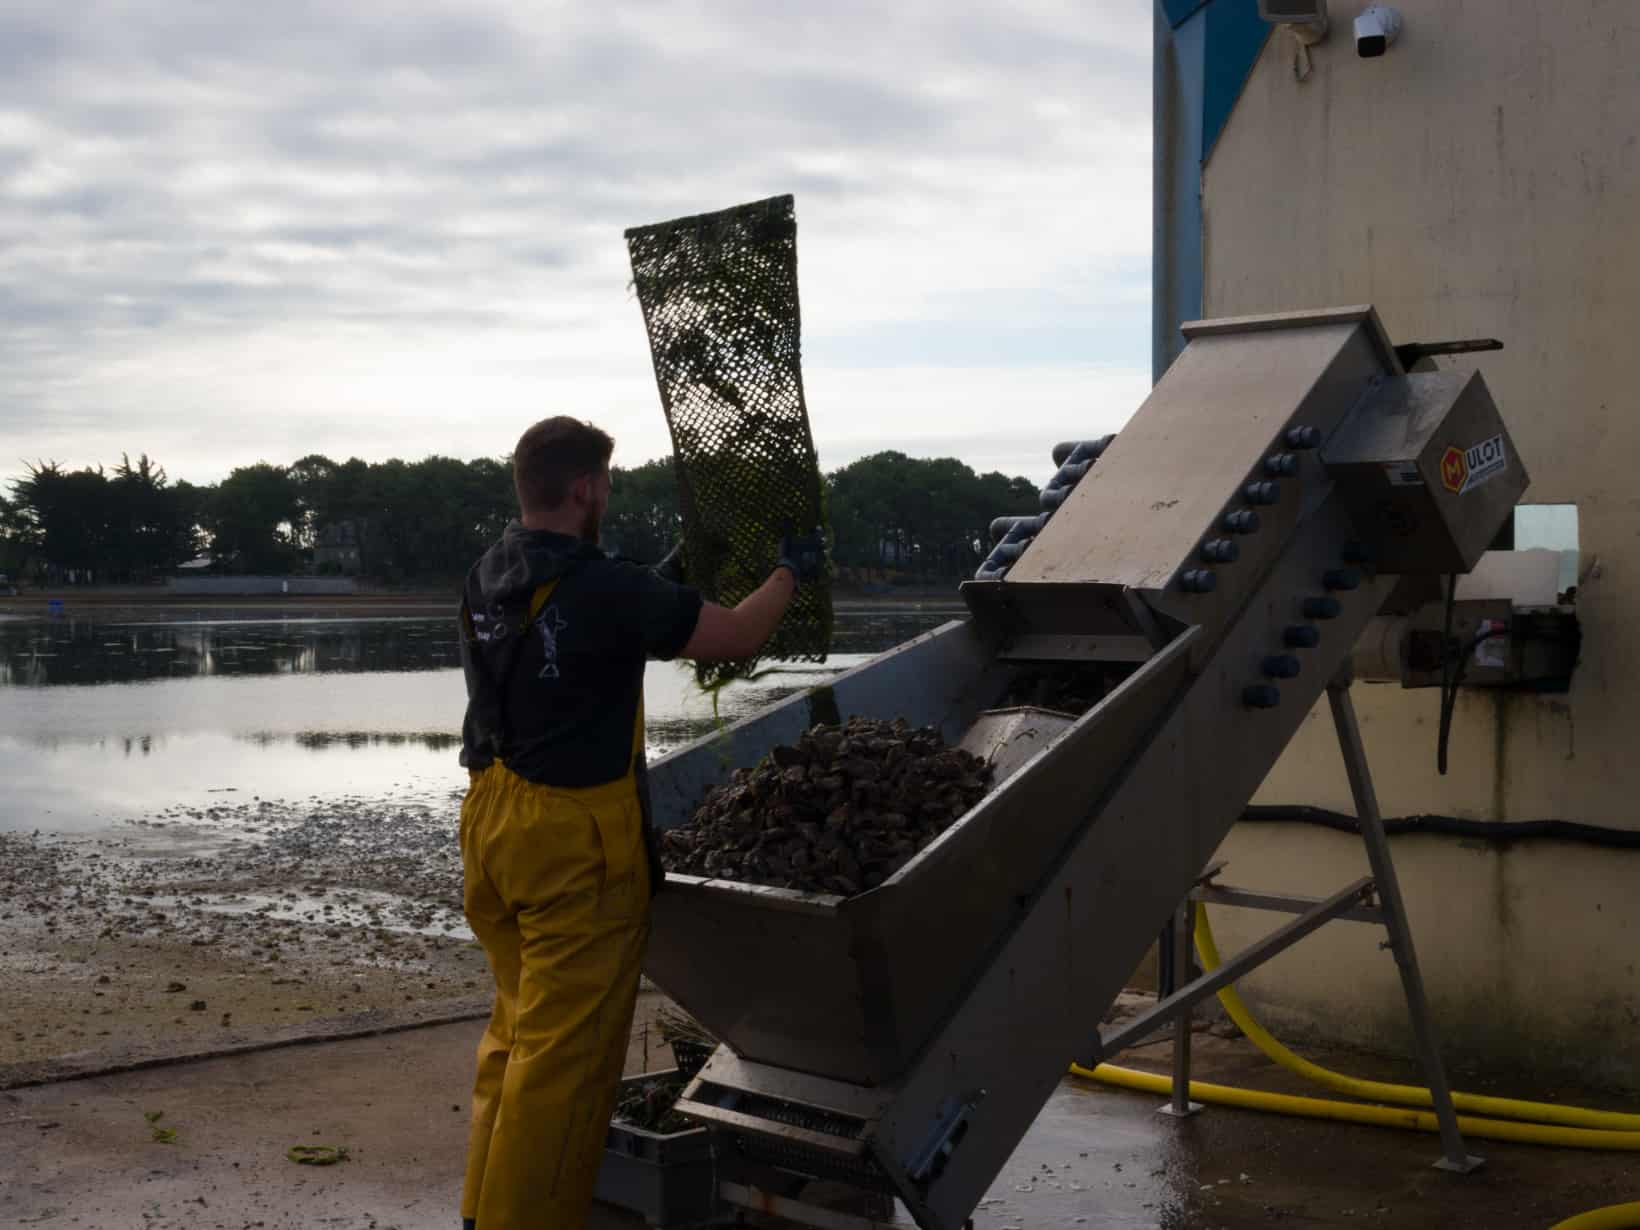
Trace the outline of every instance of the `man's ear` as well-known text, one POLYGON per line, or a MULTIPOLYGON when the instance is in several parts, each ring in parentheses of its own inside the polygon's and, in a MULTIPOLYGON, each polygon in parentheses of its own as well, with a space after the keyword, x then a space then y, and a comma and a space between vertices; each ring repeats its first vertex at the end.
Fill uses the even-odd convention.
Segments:
POLYGON ((568 492, 570 502, 580 506, 590 503, 593 495, 592 486, 592 479, 588 476, 582 476, 572 480, 568 492))

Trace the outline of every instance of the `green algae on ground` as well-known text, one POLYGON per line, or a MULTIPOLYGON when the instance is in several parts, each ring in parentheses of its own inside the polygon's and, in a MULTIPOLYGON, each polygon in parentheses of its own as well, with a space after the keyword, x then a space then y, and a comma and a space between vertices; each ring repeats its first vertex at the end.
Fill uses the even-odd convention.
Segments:
POLYGON ((286 1152, 287 1159, 294 1163, 306 1165, 331 1165, 349 1160, 349 1149, 343 1146, 309 1145, 292 1145, 286 1152))

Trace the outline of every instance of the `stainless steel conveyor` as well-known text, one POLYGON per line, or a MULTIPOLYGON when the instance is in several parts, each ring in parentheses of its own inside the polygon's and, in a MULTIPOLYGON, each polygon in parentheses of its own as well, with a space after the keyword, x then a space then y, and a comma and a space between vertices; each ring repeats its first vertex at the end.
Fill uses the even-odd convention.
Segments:
POLYGON ((1046 663, 1122 661, 1133 671, 1088 713, 1064 723, 961 820, 880 887, 849 899, 674 875, 657 900, 647 973, 724 1042, 679 1105, 725 1132, 745 1158, 772 1171, 837 1179, 897 1195, 928 1230, 961 1228, 1073 1059, 1087 1055, 1102 1016, 1316 701, 1345 665, 1364 624, 1402 590, 1472 566, 1507 518, 1528 480, 1480 375, 1405 372, 1370 307, 1202 322, 1186 327, 1189 344, 1135 415, 1001 573, 962 587, 971 614, 657 763, 650 772, 659 827, 683 823, 708 787, 819 721, 857 714, 934 725, 958 743, 1001 701, 1015 672, 1046 663))

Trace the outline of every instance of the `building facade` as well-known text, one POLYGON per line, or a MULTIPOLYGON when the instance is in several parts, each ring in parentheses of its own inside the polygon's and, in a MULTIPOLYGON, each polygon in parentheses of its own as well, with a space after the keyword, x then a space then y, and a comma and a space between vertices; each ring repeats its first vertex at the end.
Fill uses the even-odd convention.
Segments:
MULTIPOLYGON (((1392 843, 1444 1048, 1456 1059, 1557 1070, 1640 1087, 1640 1050, 1627 1042, 1640 1018, 1640 961, 1629 938, 1640 922, 1640 849, 1621 846, 1640 830, 1640 706, 1640 490, 1632 471, 1640 455, 1633 330, 1640 317, 1640 6, 1627 1, 1403 0, 1401 34, 1381 58, 1361 58, 1351 29, 1366 0, 1331 0, 1331 34, 1304 52, 1287 31, 1260 21, 1255 0, 1168 1, 1157 5, 1155 357, 1159 373, 1177 352, 1180 320, 1361 303, 1375 304, 1394 342, 1495 336, 1503 352, 1440 360, 1441 367, 1482 370, 1532 478, 1527 502, 1566 506, 1540 521, 1576 529, 1576 610, 1584 639, 1567 692, 1463 688, 1455 706, 1449 774, 1436 773, 1437 691, 1358 683, 1353 690, 1385 815, 1440 815, 1508 824, 1547 819, 1575 821, 1615 835, 1600 842, 1416 835, 1392 843)), ((1277 1028, 1401 1051, 1410 1043, 1395 969, 1376 928, 1332 925, 1268 966, 1242 988, 1277 1028)), ((1359 840, 1315 826, 1241 823, 1221 849, 1236 883, 1318 894, 1366 872, 1359 840)), ((1349 790, 1323 704, 1266 782, 1256 802, 1351 810, 1349 790)), ((1264 916, 1216 910, 1221 946, 1237 947, 1269 924, 1264 916)))

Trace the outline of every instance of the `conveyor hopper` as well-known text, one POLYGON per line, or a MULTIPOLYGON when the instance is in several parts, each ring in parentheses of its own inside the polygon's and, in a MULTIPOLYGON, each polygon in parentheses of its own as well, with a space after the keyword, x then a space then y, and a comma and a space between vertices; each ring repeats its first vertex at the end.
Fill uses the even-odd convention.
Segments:
POLYGON ((1126 677, 1081 717, 1009 719, 1009 753, 988 796, 882 886, 850 899, 673 875, 657 900, 647 973, 725 1043, 687 1093, 685 1109, 732 1132, 747 1157, 801 1173, 834 1177, 896 1193, 925 1228, 960 1228, 1072 1060, 1087 1056, 1105 1011, 1397 581, 1373 559, 1435 559, 1467 569, 1497 532, 1526 479, 1480 377, 1404 374, 1370 307, 1187 325, 1190 343, 1130 422, 1018 549, 1010 565, 962 587, 971 614, 655 764, 651 773, 657 825, 683 823, 709 787, 820 721, 858 715, 936 725, 950 742, 983 740, 1016 672, 1050 663, 1118 662, 1126 677), (1441 451, 1489 444, 1503 458, 1477 490, 1439 489, 1441 451), (1348 441, 1347 463, 1329 464, 1331 441, 1348 441), (1407 467, 1409 440, 1435 468, 1407 467))

